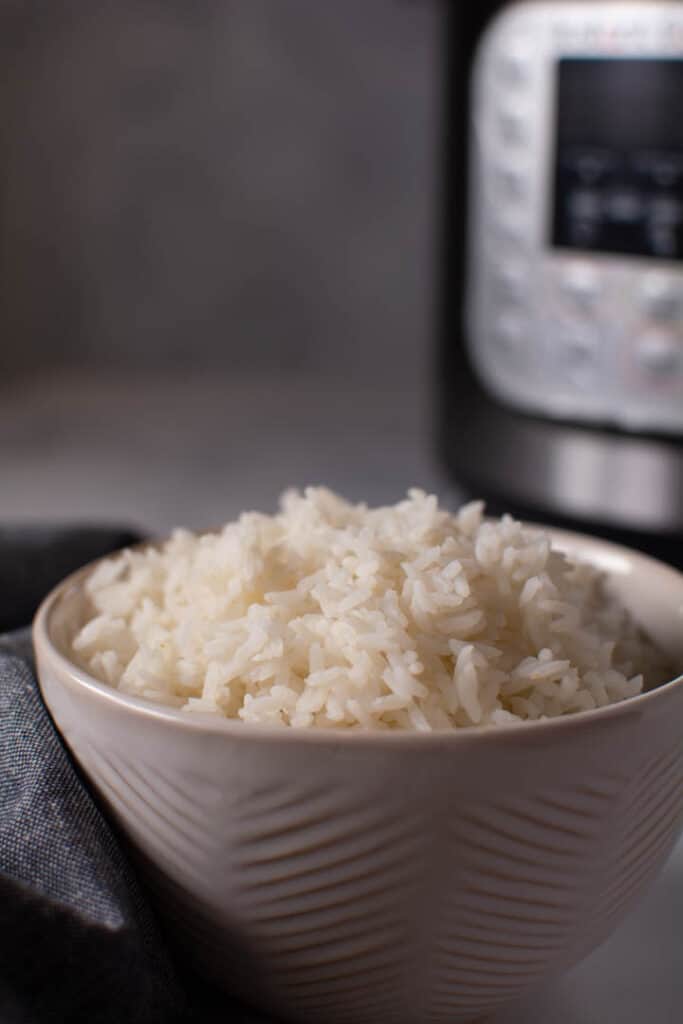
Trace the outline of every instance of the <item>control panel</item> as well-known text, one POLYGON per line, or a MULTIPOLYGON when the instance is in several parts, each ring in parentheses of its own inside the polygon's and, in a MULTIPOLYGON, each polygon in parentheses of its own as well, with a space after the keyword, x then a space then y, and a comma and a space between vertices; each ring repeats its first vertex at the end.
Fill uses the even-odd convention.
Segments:
POLYGON ((683 434, 683 5, 669 2, 546 2, 531 0, 506 7, 487 30, 475 60, 472 105, 467 304, 467 339, 471 360, 486 389, 513 407, 538 414, 613 425, 632 430, 683 434))

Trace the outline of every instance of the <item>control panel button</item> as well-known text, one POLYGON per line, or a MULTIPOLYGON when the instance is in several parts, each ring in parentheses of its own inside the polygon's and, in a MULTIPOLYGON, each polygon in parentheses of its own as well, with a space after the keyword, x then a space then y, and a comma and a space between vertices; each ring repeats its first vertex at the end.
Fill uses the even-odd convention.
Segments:
POLYGON ((627 188, 618 188, 609 192, 605 199, 605 212, 614 224, 631 224, 639 221, 643 218, 645 210, 643 198, 636 190, 627 188))
POLYGON ((494 339, 497 347, 503 351, 508 357, 517 355, 523 348, 528 329, 525 319, 513 312, 504 312, 495 319, 494 326, 494 339))
POLYGON ((551 334, 551 338, 554 342, 554 357, 558 366, 573 379, 578 382, 587 383, 594 378, 598 363, 599 338, 598 332, 575 323, 567 323, 551 334))
POLYGON ((642 290, 642 299, 645 316, 658 321, 668 322, 680 320, 683 314, 683 305, 680 290, 670 281, 657 275, 653 275, 645 279, 642 290))
POLYGON ((498 190, 501 196, 507 200, 519 200, 525 197, 526 193, 526 176, 519 168, 503 166, 497 169, 496 174, 496 181, 498 190))
POLYGON ((572 189, 567 193, 566 202, 569 240, 573 246, 591 248, 600 234, 603 212, 603 203, 600 191, 596 189, 582 187, 572 189))
POLYGON ((676 227, 683 219, 683 205, 679 199, 669 195, 660 195, 650 199, 647 210, 650 218, 657 226, 663 226, 676 227))
POLYGON ((680 340, 675 336, 658 332, 652 332, 643 336, 636 345, 636 359, 641 368, 651 375, 662 378, 682 368, 683 349, 680 340))
POLYGON ((565 359, 572 367, 585 367, 593 363, 595 356, 594 345, 592 337, 576 332, 572 332, 566 334, 562 339, 562 343, 565 359))
POLYGON ((522 220, 500 214, 494 218, 491 225, 492 237, 496 245, 500 243, 510 246, 518 246, 524 243, 528 234, 528 229, 522 220))
POLYGON ((575 180, 583 186, 590 189, 600 186, 608 175, 614 170, 616 159, 614 155, 607 150, 594 147, 580 147, 566 158, 570 168, 573 172, 575 180))
POLYGON ((524 267, 518 263, 500 263, 495 270, 494 285, 498 301, 505 303, 517 303, 523 299, 526 289, 526 276, 524 267))
POLYGON ((519 42, 510 42, 508 46, 500 52, 497 62, 497 69, 501 82, 509 86, 519 86, 524 84, 528 81, 530 73, 530 56, 528 46, 519 42))
POLYGON ((594 221, 599 220, 602 214, 602 201, 600 193, 595 190, 587 188, 574 189, 569 195, 567 202, 569 213, 572 219, 579 221, 594 221))
POLYGON ((522 143, 526 140, 526 125, 524 116, 520 111, 508 107, 500 110, 498 114, 498 127, 501 140, 508 145, 518 145, 522 143))
POLYGON ((635 162, 636 171, 644 177, 648 185, 654 185, 656 189, 672 189, 677 187, 683 174, 683 160, 680 155, 670 152, 646 151, 638 155, 635 162))
POLYGON ((575 303, 582 307, 591 306, 597 299, 601 290, 601 283, 599 274, 590 266, 584 263, 575 263, 566 268, 561 277, 561 287, 564 294, 575 303))

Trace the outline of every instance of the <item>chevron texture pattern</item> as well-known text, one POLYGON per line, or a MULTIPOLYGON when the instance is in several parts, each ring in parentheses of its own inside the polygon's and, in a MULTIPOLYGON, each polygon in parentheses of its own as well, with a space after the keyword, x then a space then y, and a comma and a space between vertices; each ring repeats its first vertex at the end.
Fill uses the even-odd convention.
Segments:
MULTIPOLYGON (((66 650, 79 614, 81 573, 55 592, 39 615, 34 635, 43 696, 67 744, 120 823, 155 895, 169 935, 204 973, 226 989, 286 1020, 329 1024, 445 1024, 477 1020, 588 954, 610 935, 663 865, 683 826, 683 678, 647 696, 597 713, 480 734, 411 737, 253 731, 237 724, 160 713, 83 681, 53 649, 66 650)), ((653 636, 683 661, 683 586, 680 575, 637 554, 587 539, 557 534, 589 557, 613 557, 629 571, 614 581, 653 636)))
POLYGON ((96 704, 87 720, 73 718, 73 704, 56 700, 52 709, 72 749, 129 836, 172 935, 200 970, 228 989, 289 1019, 334 1024, 428 1024, 477 1020, 583 956, 608 936, 666 860, 683 824, 683 741, 663 717, 634 716, 625 730, 606 721, 585 743, 580 723, 530 747, 514 734, 481 743, 385 744, 296 743, 289 737, 261 742, 243 736, 188 730, 153 721, 136 736, 120 711, 96 704), (642 733, 644 757, 623 756, 630 729, 642 733))

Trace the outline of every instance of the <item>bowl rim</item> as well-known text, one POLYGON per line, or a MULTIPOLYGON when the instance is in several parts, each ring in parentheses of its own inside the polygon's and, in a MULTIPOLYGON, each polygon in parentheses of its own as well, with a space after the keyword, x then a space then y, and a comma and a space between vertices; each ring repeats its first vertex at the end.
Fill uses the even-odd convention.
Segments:
MULTIPOLYGON (((115 557, 128 548, 122 548, 88 563, 66 577, 51 590, 40 604, 32 622, 32 639, 37 658, 37 674, 41 693, 46 704, 40 661, 50 662, 74 686, 126 713, 180 728, 225 736, 233 739, 321 744, 336 747, 342 744, 420 746, 489 742, 517 736, 542 736, 550 730, 555 731, 580 728, 596 722, 618 718, 649 707, 679 689, 683 690, 683 673, 651 690, 606 706, 539 720, 526 720, 502 726, 423 731, 326 728, 299 728, 248 723, 211 712, 190 712, 145 698, 125 693, 98 679, 64 655, 52 639, 50 632, 51 615, 66 592, 81 584, 101 562, 115 557)), ((584 551, 602 552, 622 574, 630 574, 637 565, 668 578, 680 586, 682 603, 678 609, 683 630, 683 572, 638 550, 587 534, 524 521, 524 526, 545 531, 558 546, 579 547, 584 551)), ((135 548, 156 547, 163 543, 166 537, 136 544, 135 548)))

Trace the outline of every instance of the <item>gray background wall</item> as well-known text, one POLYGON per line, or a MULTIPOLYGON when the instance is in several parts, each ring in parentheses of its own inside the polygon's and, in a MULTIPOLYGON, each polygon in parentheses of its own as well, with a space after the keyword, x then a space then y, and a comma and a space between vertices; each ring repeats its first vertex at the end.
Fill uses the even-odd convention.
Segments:
POLYGON ((194 365, 242 369, 269 367, 382 374, 385 364, 413 379, 424 372, 433 284, 433 232, 440 0, 13 0, 3 0, 0 12, 0 367, 194 365))

